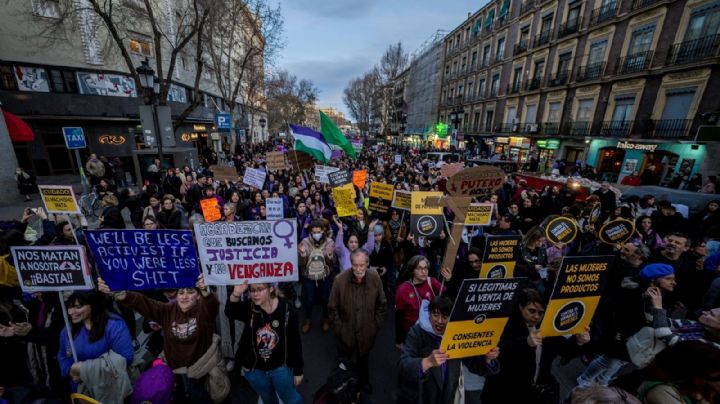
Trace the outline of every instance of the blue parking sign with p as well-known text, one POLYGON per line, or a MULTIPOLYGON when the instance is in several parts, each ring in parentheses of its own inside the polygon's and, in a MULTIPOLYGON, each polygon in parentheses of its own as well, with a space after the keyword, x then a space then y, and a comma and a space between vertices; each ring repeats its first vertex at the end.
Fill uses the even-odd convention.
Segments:
POLYGON ((80 127, 63 127, 62 129, 66 145, 68 149, 79 149, 87 147, 83 129, 80 127))
POLYGON ((221 131, 225 131, 225 130, 229 131, 231 128, 231 118, 229 113, 216 113, 215 117, 216 129, 216 130, 221 131))

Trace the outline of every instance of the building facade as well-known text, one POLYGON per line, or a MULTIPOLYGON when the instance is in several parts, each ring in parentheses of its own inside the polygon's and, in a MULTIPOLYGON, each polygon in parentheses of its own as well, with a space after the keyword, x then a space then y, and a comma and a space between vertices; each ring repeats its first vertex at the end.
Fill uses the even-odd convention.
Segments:
MULTIPOLYGON (((15 153, 20 165, 40 175, 78 173, 77 163, 63 142, 62 127, 68 126, 83 127, 89 147, 81 152, 85 155, 92 153, 122 160, 127 171, 134 174, 146 167, 158 153, 145 145, 138 106, 144 104, 143 93, 129 73, 127 61, 99 18, 83 1, 75 2, 33 0, 25 2, 10 2, 1 7, 0 22, 3 26, 3 39, 0 43, 0 100, 4 109, 28 123, 35 134, 34 142, 13 142, 15 153), (75 9, 62 9, 66 5, 75 9)), ((167 97, 171 118, 176 124, 174 147, 165 146, 166 166, 199 166, 198 154, 210 153, 219 143, 212 144, 215 113, 228 110, 217 85, 212 62, 207 55, 203 58, 205 66, 199 81, 200 105, 180 122, 176 122, 183 111, 193 102, 197 62, 194 39, 177 56, 167 97)), ((119 20, 131 24, 123 27, 127 36, 123 41, 130 60, 137 67, 146 58, 152 68, 156 68, 156 51, 151 28, 142 1, 124 0, 115 7, 119 20)), ((152 5, 158 10, 158 24, 170 38, 181 35, 182 16, 187 5, 185 1, 153 0, 152 5)), ((244 119, 247 136, 259 130, 266 114, 255 111, 244 119)), ((172 48, 169 41, 162 48, 166 80, 172 48)), ((221 136, 223 149, 237 140, 229 134, 221 136)))
POLYGON ((693 141, 700 128, 717 126, 720 115, 719 89, 720 3, 716 0, 524 0, 497 0, 472 14, 446 37, 439 119, 476 140, 475 152, 488 157, 494 155, 520 162, 537 162, 539 172, 561 160, 567 168, 579 161, 598 168, 604 178, 615 182, 634 171, 652 170, 661 182, 678 172, 688 175, 699 171, 706 175, 716 175, 720 169, 715 159, 707 158, 718 150, 714 143, 697 144, 693 141))

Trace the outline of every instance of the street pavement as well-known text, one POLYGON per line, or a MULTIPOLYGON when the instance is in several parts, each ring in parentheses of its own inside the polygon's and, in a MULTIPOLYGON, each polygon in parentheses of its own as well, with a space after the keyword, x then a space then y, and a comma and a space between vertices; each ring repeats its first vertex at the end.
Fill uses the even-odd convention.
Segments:
MULTIPOLYGON (((4 190, 4 192, 11 192, 17 195, 16 201, 12 203, 0 205, 0 220, 4 221, 11 220, 18 220, 22 217, 23 209, 28 208, 35 208, 43 205, 42 201, 39 194, 31 195, 32 200, 28 202, 23 201, 23 197, 19 193, 16 187, 9 190, 4 190)), ((77 199, 83 194, 79 175, 58 175, 56 176, 40 176, 36 178, 39 185, 72 185, 77 199)))

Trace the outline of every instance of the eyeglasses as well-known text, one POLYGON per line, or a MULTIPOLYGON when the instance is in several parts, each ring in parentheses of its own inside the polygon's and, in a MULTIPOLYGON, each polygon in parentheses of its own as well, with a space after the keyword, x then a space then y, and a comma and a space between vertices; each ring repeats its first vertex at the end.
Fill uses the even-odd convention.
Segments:
POLYGON ((269 288, 265 287, 262 287, 264 288, 250 288, 250 291, 248 291, 252 294, 254 293, 256 294, 261 293, 269 288))

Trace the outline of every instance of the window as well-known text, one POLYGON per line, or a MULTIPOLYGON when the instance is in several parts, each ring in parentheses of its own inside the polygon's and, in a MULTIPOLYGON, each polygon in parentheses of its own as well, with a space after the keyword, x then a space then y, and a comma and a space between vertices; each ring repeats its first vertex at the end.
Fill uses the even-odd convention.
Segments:
POLYGON ((687 41, 717 35, 720 31, 720 2, 716 2, 705 6, 697 8, 692 11, 690 20, 685 34, 684 41, 687 41))
POLYGON ((567 21, 567 27, 575 27, 579 24, 580 18, 579 19, 581 8, 581 2, 575 2, 569 6, 567 21))
POLYGON ((512 124, 516 122, 517 108, 515 107, 509 107, 507 116, 506 123, 512 124))
POLYGON ((130 52, 143 56, 152 57, 153 53, 152 51, 152 47, 149 41, 146 41, 138 39, 130 39, 129 44, 129 48, 130 52))
POLYGON ((472 97, 473 95, 473 84, 475 84, 471 81, 469 81, 467 85, 467 95, 468 97, 472 97))
POLYGON ((528 105, 527 107, 526 122, 529 123, 535 123, 536 119, 537 110, 537 106, 535 105, 528 105))
POLYGON ((584 99, 579 101, 578 108, 575 121, 580 122, 589 122, 591 119, 591 113, 593 106, 593 99, 584 99))
POLYGON ((550 30, 552 25, 553 15, 552 13, 542 17, 541 28, 541 36, 544 35, 549 35, 550 30))
POLYGON ((485 79, 481 79, 479 80, 478 89, 478 95, 482 98, 486 97, 485 96, 486 88, 486 81, 485 79))
POLYGON ((465 34, 465 40, 467 41, 470 37, 470 27, 468 27, 467 29, 466 27, 465 34))
POLYGON ((33 14, 40 17, 53 18, 60 18, 60 9, 59 0, 33 0, 32 3, 33 14))
POLYGON ((450 65, 446 65, 445 71, 445 75, 451 74, 450 73, 450 65))
POLYGON ((567 75, 568 72, 570 68, 570 64, 572 53, 570 52, 566 52, 559 55, 558 66, 557 74, 560 76, 564 74, 567 75))
POLYGON ((76 93, 78 92, 76 79, 75 75, 72 71, 51 69, 50 71, 50 82, 52 86, 52 91, 58 93, 76 93))
POLYGON ((540 60, 535 62, 534 76, 533 76, 535 80, 540 80, 543 78, 545 61, 544 60, 540 60))
POLYGON ((628 50, 628 55, 634 55, 643 53, 649 50, 651 46, 654 34, 655 25, 654 21, 653 23, 642 26, 633 30, 628 50))
POLYGON ((483 65, 485 66, 489 65, 490 53, 490 45, 486 45, 483 50, 483 65))
POLYGON ((662 120, 683 120, 687 119, 690 107, 693 101, 695 95, 696 89, 695 87, 691 87, 687 88, 683 88, 670 90, 666 90, 666 101, 662 115, 662 120))
POLYGON ((464 57, 462 58, 461 71, 465 71, 467 59, 467 57, 464 57))
POLYGON ((518 91, 521 83, 522 75, 522 71, 523 69, 521 65, 520 67, 516 67, 514 70, 513 83, 513 89, 514 91, 518 91))
POLYGON ((529 35, 529 26, 526 26, 521 29, 519 39, 519 43, 522 44, 526 42, 527 42, 529 35))
POLYGON ((612 121, 617 122, 623 122, 630 121, 632 117, 633 107, 634 106, 635 96, 619 96, 621 97, 616 97, 615 102, 616 102, 612 117, 612 121))
POLYGON ((496 74, 492 76, 491 89, 491 96, 496 96, 498 95, 500 74, 496 74))
POLYGON ((452 71, 455 72, 459 71, 458 70, 458 65, 457 61, 454 61, 453 63, 453 67, 452 71))
POLYGON ((499 40, 498 38, 496 57, 497 60, 504 58, 505 48, 505 38, 500 38, 499 40))
POLYGON ((477 61, 477 55, 478 57, 477 51, 473 51, 471 57, 471 66, 474 67, 476 65, 477 61))
POLYGON ((463 96, 462 95, 464 94, 463 89, 464 89, 463 85, 459 85, 458 87, 457 94, 458 98, 463 96))
POLYGON ((474 113, 473 124, 473 131, 476 132, 478 131, 480 123, 480 112, 476 112, 474 113))
POLYGON ((591 44, 588 59, 588 66, 598 65, 604 61, 604 56, 608 41, 607 39, 603 39, 595 42, 591 44))
POLYGON ((0 87, 4 90, 17 90, 17 86, 13 72, 11 66, 6 65, 2 65, 0 68, 0 87))
POLYGON ((561 102, 551 102, 549 105, 549 110, 548 117, 546 121, 552 123, 556 123, 560 122, 561 114, 561 102))
POLYGON ((486 111, 485 124, 485 129, 486 131, 490 131, 492 130, 494 114, 494 111, 490 110, 491 111, 486 111))

